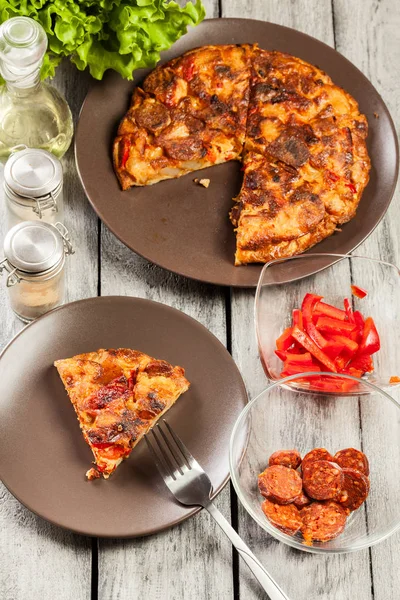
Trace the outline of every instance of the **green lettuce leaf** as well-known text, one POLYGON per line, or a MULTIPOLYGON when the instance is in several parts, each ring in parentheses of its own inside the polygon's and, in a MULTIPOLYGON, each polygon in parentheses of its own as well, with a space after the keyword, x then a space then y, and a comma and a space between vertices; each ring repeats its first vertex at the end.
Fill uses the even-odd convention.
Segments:
POLYGON ((187 31, 187 27, 196 25, 202 21, 205 15, 205 10, 200 0, 190 1, 183 7, 173 1, 159 0, 0 0, 0 23, 14 16, 28 16, 40 22, 48 35, 49 44, 42 70, 42 77, 51 77, 63 57, 69 57, 80 71, 88 68, 92 76, 97 79, 102 79, 105 71, 109 69, 116 70, 123 78, 132 79, 134 71, 139 68, 154 66, 160 58, 160 52, 166 50, 187 31))

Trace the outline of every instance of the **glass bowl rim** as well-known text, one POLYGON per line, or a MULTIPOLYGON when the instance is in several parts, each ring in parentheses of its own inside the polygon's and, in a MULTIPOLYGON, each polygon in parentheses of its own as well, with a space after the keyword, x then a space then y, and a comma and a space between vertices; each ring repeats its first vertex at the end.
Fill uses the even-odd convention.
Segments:
MULTIPOLYGON (((316 554, 344 554, 361 550, 374 546, 388 538, 400 529, 400 515, 397 524, 384 534, 372 541, 368 539, 362 542, 352 544, 352 546, 346 549, 338 548, 330 548, 307 546, 299 542, 292 537, 279 531, 278 529, 271 526, 270 528, 267 521, 262 521, 257 515, 253 514, 253 510, 244 497, 237 479, 233 465, 234 461, 233 454, 234 441, 237 433, 245 418, 253 406, 259 399, 273 388, 278 387, 285 387, 285 384, 300 377, 309 376, 315 376, 315 372, 309 372, 305 373, 297 374, 273 382, 269 385, 246 405, 242 410, 235 423, 231 434, 229 446, 229 464, 231 479, 236 493, 242 505, 253 520, 268 534, 280 541, 296 549, 316 554)), ((395 400, 392 396, 373 384, 346 374, 340 374, 344 378, 358 382, 370 387, 374 391, 384 396, 394 404, 399 411, 400 409, 400 403, 395 400)), ((241 451, 240 465, 243 459, 244 453, 247 447, 249 436, 247 436, 246 441, 241 451)), ((326 375, 333 378, 336 374, 329 372, 322 372, 318 375, 326 375)), ((297 392, 307 394, 308 392, 306 390, 297 392)), ((362 397, 356 392, 355 396, 362 397)))

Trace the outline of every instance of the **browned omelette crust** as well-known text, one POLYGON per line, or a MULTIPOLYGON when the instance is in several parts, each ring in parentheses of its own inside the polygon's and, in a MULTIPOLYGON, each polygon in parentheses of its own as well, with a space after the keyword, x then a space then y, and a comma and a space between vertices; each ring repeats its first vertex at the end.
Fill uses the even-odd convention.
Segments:
POLYGON ((237 233, 236 265, 269 260, 299 254, 333 233, 337 227, 353 217, 369 177, 370 163, 366 147, 368 126, 365 116, 360 114, 357 103, 349 94, 334 84, 328 76, 317 68, 299 59, 283 53, 261 50, 257 46, 240 45, 236 46, 207 46, 193 50, 155 69, 145 80, 143 90, 136 88, 129 111, 122 121, 114 145, 114 166, 123 189, 136 185, 145 185, 233 159, 243 159, 244 181, 230 216, 237 233))
POLYGON ((124 458, 128 457, 133 448, 165 412, 172 406, 181 394, 187 390, 190 384, 184 376, 184 369, 162 360, 158 360, 136 350, 124 349, 101 349, 96 352, 83 354, 54 362, 74 407, 85 439, 94 454, 96 469, 91 469, 86 473, 89 479, 99 478, 100 474, 107 479, 124 458))
POLYGON ((135 186, 152 184, 164 179, 178 177, 190 172, 240 157, 244 143, 249 92, 251 46, 245 45, 241 46, 229 45, 225 46, 207 46, 193 50, 157 68, 145 79, 143 88, 135 88, 130 109, 121 122, 113 148, 114 167, 123 189, 135 186))
POLYGON ((299 254, 333 233, 338 226, 348 221, 354 216, 363 191, 369 179, 370 162, 365 143, 368 127, 365 116, 360 114, 357 103, 347 92, 336 86, 325 73, 297 58, 285 54, 255 49, 253 55, 253 71, 244 150, 244 178, 242 188, 231 214, 231 220, 237 228, 236 264, 259 262, 299 254))

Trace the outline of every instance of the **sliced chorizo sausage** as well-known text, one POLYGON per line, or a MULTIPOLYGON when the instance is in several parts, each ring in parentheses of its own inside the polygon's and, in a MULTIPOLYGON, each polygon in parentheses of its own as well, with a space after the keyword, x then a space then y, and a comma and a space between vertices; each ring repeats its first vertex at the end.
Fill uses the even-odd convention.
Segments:
POLYGON ((274 503, 267 499, 262 503, 262 509, 265 515, 272 525, 281 531, 289 535, 293 536, 300 530, 303 524, 300 514, 300 512, 293 504, 281 505, 274 503))
POLYGON ((340 466, 332 462, 324 460, 307 462, 303 469, 303 483, 304 489, 309 497, 318 500, 326 500, 336 498, 342 487, 343 481, 343 474, 340 466))
POLYGON ((324 448, 315 448, 306 454, 303 459, 302 464, 302 468, 304 467, 307 462, 311 462, 319 460, 322 460, 333 461, 333 458, 331 454, 324 448))
POLYGON ((365 454, 359 450, 352 448, 349 448, 338 451, 334 456, 333 461, 340 465, 342 468, 355 469, 363 473, 367 476, 369 475, 369 465, 368 460, 365 454))
POLYGON ((343 475, 343 481, 342 488, 336 499, 343 507, 353 511, 359 508, 367 498, 369 491, 370 485, 368 477, 355 469, 345 468, 342 469, 343 475))
POLYGON ((258 483, 261 494, 272 501, 276 502, 283 505, 293 502, 295 498, 299 496, 302 491, 302 480, 298 472, 292 469, 279 465, 274 465, 265 469, 265 471, 258 476, 258 483))
POLYGON ((293 501, 293 504, 298 508, 302 508, 305 506, 310 504, 311 503, 311 499, 303 492, 293 501))
POLYGON ((293 449, 294 450, 280 450, 275 452, 270 456, 269 461, 269 466, 277 465, 281 465, 289 468, 296 469, 300 466, 301 462, 301 455, 297 450, 293 449))
POLYGON ((301 530, 306 544, 310 544, 314 541, 326 542, 335 538, 343 531, 346 523, 347 514, 344 508, 336 502, 331 501, 329 502, 314 502, 300 511, 300 515, 303 522, 301 530))

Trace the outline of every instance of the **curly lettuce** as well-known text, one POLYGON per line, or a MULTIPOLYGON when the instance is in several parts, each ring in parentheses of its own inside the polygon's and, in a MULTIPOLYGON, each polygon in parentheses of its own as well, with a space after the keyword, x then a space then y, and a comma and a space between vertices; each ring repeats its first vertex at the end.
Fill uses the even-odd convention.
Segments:
POLYGON ((52 77, 62 58, 68 56, 80 71, 88 68, 94 78, 100 80, 107 69, 113 69, 127 79, 132 79, 134 71, 139 68, 154 66, 160 58, 160 52, 166 50, 186 32, 188 26, 200 24, 206 13, 200 0, 189 2, 182 8, 177 2, 162 0, 0 0, 0 23, 14 16, 27 16, 39 21, 47 33, 49 45, 42 69, 42 77, 52 77))

